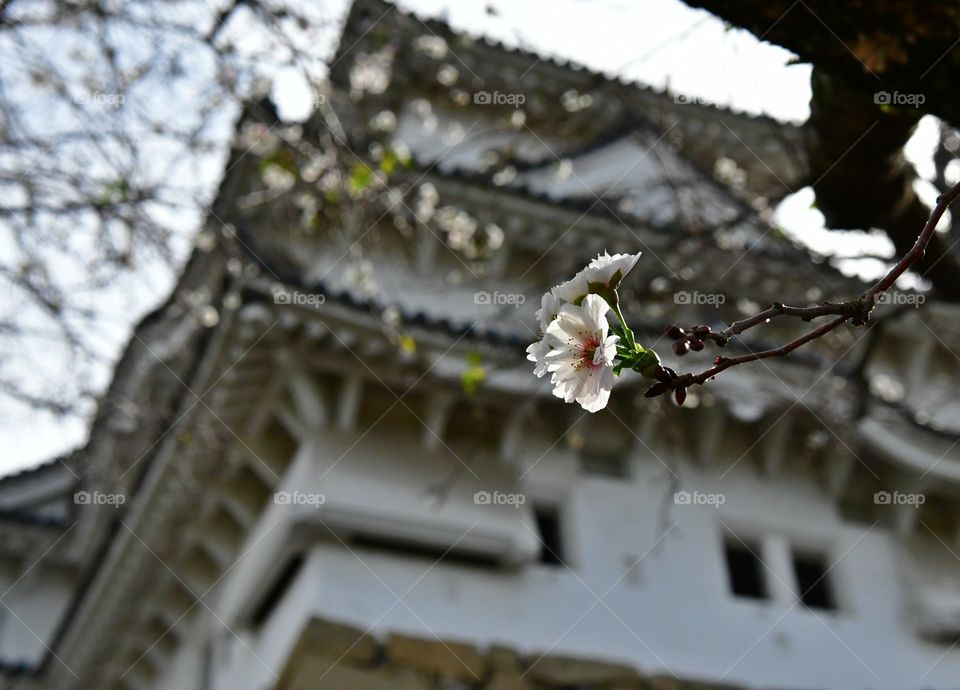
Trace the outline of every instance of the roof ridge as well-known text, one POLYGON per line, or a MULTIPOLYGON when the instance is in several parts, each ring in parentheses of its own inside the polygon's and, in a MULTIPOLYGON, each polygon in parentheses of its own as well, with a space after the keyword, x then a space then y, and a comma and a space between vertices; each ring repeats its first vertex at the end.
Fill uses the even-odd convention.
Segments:
MULTIPOLYGON (((392 0, 353 0, 340 34, 341 41, 333 55, 331 64, 340 61, 342 41, 355 17, 357 8, 365 4, 378 5, 384 9, 380 16, 382 18, 393 9, 403 16, 412 18, 424 25, 431 31, 435 28, 452 36, 465 37, 508 54, 533 59, 538 63, 544 63, 562 69, 600 79, 607 83, 631 88, 638 92, 673 100, 678 94, 666 88, 660 89, 648 83, 611 72, 592 68, 579 61, 554 54, 536 52, 519 46, 509 46, 502 40, 487 34, 478 34, 454 28, 447 19, 425 16, 392 0)), ((801 128, 803 124, 777 118, 763 113, 754 113, 710 102, 696 105, 701 108, 754 122, 766 122, 783 127, 801 128)), ((350 51, 367 33, 363 31, 361 37, 345 50, 350 51)))
MULTIPOLYGON (((244 242, 241 249, 249 258, 266 267, 277 277, 284 287, 297 288, 323 293, 326 297, 348 308, 371 314, 392 307, 397 309, 401 321, 411 326, 441 331, 447 335, 467 341, 482 342, 495 347, 522 348, 530 343, 529 335, 516 331, 510 331, 449 316, 435 316, 422 309, 410 310, 395 302, 385 301, 379 296, 361 296, 348 289, 333 289, 326 280, 302 281, 276 265, 272 269, 244 242)), ((652 337, 662 333, 662 326, 647 319, 631 319, 634 331, 652 337)), ((749 347, 736 342, 729 344, 733 350, 746 352, 773 346, 764 339, 750 340, 749 347)), ((797 355, 792 361, 807 364, 822 364, 822 357, 816 353, 804 352, 797 355)), ((255 295, 265 297, 271 289, 260 282, 247 283, 247 287, 255 295)), ((242 233, 247 229, 240 224, 237 229, 242 233)))
POLYGON ((41 527, 62 528, 69 526, 69 521, 53 516, 47 516, 20 509, 10 509, 0 508, 0 521, 8 521, 41 527))
POLYGON ((70 457, 69 455, 57 455, 57 456, 43 460, 33 466, 17 470, 7 474, 0 473, 0 482, 5 482, 9 480, 14 480, 45 471, 53 467, 58 463, 63 461, 70 457))
MULTIPOLYGON (((625 220, 617 214, 606 204, 600 204, 608 210, 595 209, 596 203, 588 197, 552 197, 548 193, 534 190, 528 183, 497 186, 499 192, 510 194, 528 202, 544 204, 574 213, 583 213, 600 220, 614 221, 619 220, 622 224, 625 220)), ((479 183, 492 184, 492 175, 460 167, 442 169, 438 166, 431 168, 422 161, 414 158, 413 163, 417 171, 451 182, 474 186, 479 183)), ((794 252, 811 260, 817 256, 806 247, 798 243, 789 237, 784 237, 769 246, 759 244, 752 247, 751 252, 770 257, 779 257, 785 252, 794 252)), ((627 213, 623 213, 633 224, 655 233, 668 235, 675 234, 676 224, 668 222, 657 222, 652 219, 642 219, 627 213)), ((739 215, 734 221, 743 218, 739 215)), ((736 202, 736 197, 729 197, 736 202)))

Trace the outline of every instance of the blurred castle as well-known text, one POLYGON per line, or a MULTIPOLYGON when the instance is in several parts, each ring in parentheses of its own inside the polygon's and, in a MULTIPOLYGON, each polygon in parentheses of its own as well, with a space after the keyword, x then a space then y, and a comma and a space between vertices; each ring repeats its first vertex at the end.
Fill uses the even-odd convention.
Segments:
MULTIPOLYGON (((608 410, 592 415, 557 401, 523 358, 539 296, 602 250, 645 252, 626 286, 629 319, 648 343, 669 354, 665 325, 731 322, 773 298, 801 304, 856 295, 862 286, 792 243, 770 224, 771 207, 807 180, 802 127, 697 103, 463 33, 375 0, 354 2, 316 116, 304 125, 280 122, 266 101, 244 113, 217 200, 173 296, 136 328, 82 450, 0 482, 0 689, 243 690, 649 688, 956 688, 960 677, 959 482, 956 310, 900 292, 861 333, 844 330, 789 358, 731 370, 692 395, 684 408, 642 397, 643 381, 625 375, 608 410)), ((760 347, 788 336, 798 324, 773 324, 742 347, 760 347)), ((685 370, 709 363, 710 351, 667 362, 685 370)))

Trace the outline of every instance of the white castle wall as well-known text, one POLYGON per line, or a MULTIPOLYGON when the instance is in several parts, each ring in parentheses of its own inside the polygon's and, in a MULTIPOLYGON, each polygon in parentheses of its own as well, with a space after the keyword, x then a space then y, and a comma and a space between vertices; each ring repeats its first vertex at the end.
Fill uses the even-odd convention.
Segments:
MULTIPOLYGON (((515 568, 455 563, 436 564, 433 557, 346 546, 333 538, 303 537, 303 531, 288 531, 292 520, 308 526, 334 514, 331 507, 368 494, 371 479, 380 475, 393 481, 398 508, 408 496, 422 495, 422 477, 405 481, 395 468, 417 466, 423 451, 408 439, 374 431, 361 444, 380 453, 359 451, 325 474, 343 449, 319 436, 313 449, 303 450, 282 483, 285 488, 328 495, 315 516, 280 505, 267 509, 245 550, 244 560, 226 582, 215 611, 240 637, 224 632, 214 666, 214 688, 271 688, 305 622, 312 616, 344 621, 382 635, 394 631, 486 645, 503 643, 528 653, 553 652, 625 661, 649 673, 664 672, 755 687, 832 688, 890 688, 951 687, 960 676, 960 656, 944 645, 921 641, 905 617, 905 595, 899 577, 897 537, 881 525, 843 523, 819 486, 799 477, 758 478, 744 465, 726 475, 680 463, 678 471, 683 490, 724 496, 722 506, 674 505, 665 467, 648 453, 635 456, 630 479, 606 479, 577 473, 571 454, 563 449, 543 457, 519 488, 531 501, 511 514, 518 536, 531 529, 530 502, 539 495, 561 500, 569 568, 528 563, 515 568), (721 545, 726 532, 762 543, 773 600, 760 602, 735 598, 728 589, 721 545), (796 604, 788 549, 816 549, 827 556, 840 610, 814 612, 796 604), (306 564, 259 633, 244 627, 244 610, 267 583, 257 573, 275 572, 284 547, 303 542, 308 550, 306 564)), ((460 533, 484 519, 469 496, 479 483, 467 474, 438 513, 460 533)), ((389 514, 392 503, 389 494, 367 505, 389 514)), ((537 442, 529 442, 523 456, 535 461, 537 442)), ((161 687, 190 687, 172 679, 161 687)), ((410 518, 398 509, 398 523, 410 518)))

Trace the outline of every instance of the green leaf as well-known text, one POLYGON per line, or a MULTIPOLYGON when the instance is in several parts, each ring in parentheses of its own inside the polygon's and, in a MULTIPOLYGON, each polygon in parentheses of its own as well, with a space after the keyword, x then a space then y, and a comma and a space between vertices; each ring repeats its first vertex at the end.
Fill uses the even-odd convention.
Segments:
POLYGON ((473 352, 468 354, 466 358, 467 363, 467 367, 461 375, 461 384, 462 388, 467 395, 473 395, 476 391, 479 385, 485 380, 486 374, 485 369, 481 366, 482 360, 480 353, 473 352))
POLYGON ((357 163, 351 170, 348 182, 348 186, 352 193, 357 194, 361 193, 372 183, 374 176, 373 170, 364 163, 357 163))
POLYGON ((414 354, 416 350, 416 341, 411 335, 406 334, 401 336, 399 343, 399 346, 401 350, 408 354, 414 354))
POLYGON ((395 153, 392 149, 387 149, 379 164, 379 170, 388 175, 392 172, 399 161, 395 153))
POLYGON ((270 155, 261 159, 258 164, 258 172, 262 174, 266 170, 271 166, 276 166, 291 174, 298 175, 299 172, 297 168, 295 155, 293 151, 287 148, 279 148, 270 155))
POLYGON ((101 203, 105 205, 107 204, 120 202, 126 199, 130 190, 129 182, 124 178, 105 183, 101 197, 101 203))
POLYGON ((656 370, 660 365, 660 359, 656 352, 642 347, 638 345, 639 352, 636 363, 633 368, 647 378, 651 378, 656 370))

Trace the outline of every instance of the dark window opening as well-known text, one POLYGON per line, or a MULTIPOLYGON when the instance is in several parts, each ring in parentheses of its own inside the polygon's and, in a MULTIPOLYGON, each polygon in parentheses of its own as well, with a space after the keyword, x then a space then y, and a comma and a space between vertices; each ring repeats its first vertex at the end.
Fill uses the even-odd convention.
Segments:
POLYGON ((828 570, 824 558, 808 554, 794 554, 793 563, 800 601, 806 608, 829 610, 835 610, 837 606, 833 591, 828 576, 828 570))
POLYGON ((541 544, 541 548, 539 556, 539 563, 547 565, 555 566, 564 565, 565 559, 561 520, 559 510, 554 507, 536 506, 534 510, 534 514, 541 544))
POLYGON ((350 539, 350 544, 357 547, 374 549, 399 556, 409 556, 427 559, 440 563, 490 567, 499 565, 496 557, 491 554, 477 552, 459 548, 452 549, 438 544, 430 544, 375 534, 361 533, 353 535, 350 539))
POLYGON ((267 620, 289 589, 304 563, 304 555, 301 553, 291 558, 283 568, 270 587, 263 596, 251 615, 251 622, 254 628, 258 628, 267 620))
POLYGON ((736 541, 727 541, 725 545, 725 554, 729 583, 731 591, 735 596, 760 600, 769 598, 763 571, 764 566, 757 554, 758 549, 753 545, 746 545, 736 541))

